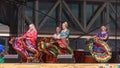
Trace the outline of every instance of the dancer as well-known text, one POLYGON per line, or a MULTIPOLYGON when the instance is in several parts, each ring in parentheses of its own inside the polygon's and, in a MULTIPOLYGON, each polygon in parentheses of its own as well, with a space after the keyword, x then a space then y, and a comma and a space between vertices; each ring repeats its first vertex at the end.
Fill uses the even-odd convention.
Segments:
POLYGON ((43 39, 42 38, 38 44, 39 57, 39 62, 44 62, 45 64, 46 60, 46 55, 45 57, 46 53, 48 53, 48 51, 46 49, 46 47, 43 39))
POLYGON ((72 49, 68 46, 69 44, 69 36, 70 32, 68 28, 68 23, 66 22, 65 21, 62 25, 62 29, 60 35, 60 39, 58 39, 58 43, 60 46, 60 47, 68 50, 70 54, 74 54, 73 53, 72 49))
POLYGON ((62 30, 60 34, 60 37, 61 41, 65 42, 63 44, 63 46, 61 43, 61 47, 65 47, 68 46, 69 42, 69 36, 70 32, 68 28, 66 27, 68 27, 68 23, 66 22, 65 21, 62 25, 62 30))
POLYGON ((53 36, 54 39, 60 39, 60 27, 56 27, 56 32, 53 36))
POLYGON ((23 36, 14 38, 14 37, 10 40, 10 44, 11 43, 13 48, 17 51, 17 53, 21 55, 24 62, 30 62, 34 60, 37 60, 38 58, 38 51, 35 49, 36 47, 37 34, 37 30, 35 28, 34 24, 30 24, 29 27, 29 29, 23 36))
POLYGON ((108 29, 104 26, 101 26, 101 31, 99 32, 94 36, 92 36, 86 39, 88 40, 92 38, 95 38, 96 37, 101 40, 107 42, 107 41, 109 37, 107 30, 108 29))
POLYGON ((101 31, 96 34, 95 36, 90 36, 92 37, 87 38, 87 44, 90 51, 90 52, 95 59, 99 62, 106 62, 111 58, 111 54, 110 49, 107 43, 107 41, 109 37, 107 30, 108 29, 104 26, 101 26, 101 31))
MULTIPOLYGON (((40 63, 41 62, 45 62, 43 63, 47 62, 46 58, 50 57, 55 58, 57 58, 58 50, 56 46, 52 44, 50 40, 54 38, 46 37, 48 38, 41 38, 38 44, 38 50, 40 55, 39 58, 40 63)), ((55 62, 56 62, 56 61, 55 60, 55 62)))

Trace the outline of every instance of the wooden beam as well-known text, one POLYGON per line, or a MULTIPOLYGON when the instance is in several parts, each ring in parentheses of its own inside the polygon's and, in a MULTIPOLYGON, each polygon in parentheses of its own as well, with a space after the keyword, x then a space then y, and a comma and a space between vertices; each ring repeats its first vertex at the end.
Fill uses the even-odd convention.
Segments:
POLYGON ((31 23, 33 23, 27 15, 26 14, 24 15, 26 23, 29 25, 31 23))
MULTIPOLYGON (((109 4, 114 13, 116 14, 116 11, 112 4, 111 3, 109 4)), ((117 17, 120 17, 120 13, 117 13, 117 17)))
POLYGON ((33 10, 33 23, 35 24, 36 28, 38 28, 39 18, 39 12, 35 11, 34 10, 39 10, 39 0, 35 0, 33 3, 33 8, 34 6, 33 10))
POLYGON ((61 26, 62 24, 62 0, 60 0, 59 10, 58 15, 59 19, 58 17, 58 25, 61 26))
POLYGON ((60 1, 58 0, 48 12, 45 17, 44 17, 40 23, 39 27, 38 28, 39 31, 43 25, 47 20, 52 13, 55 9, 60 3, 60 1))
POLYGON ((93 24, 97 18, 103 10, 105 8, 106 4, 105 2, 98 10, 95 14, 92 15, 94 15, 90 21, 87 27, 87 30, 90 29, 90 28, 93 24))
POLYGON ((106 7, 106 23, 109 23, 109 2, 107 2, 106 7))
POLYGON ((83 1, 83 19, 84 27, 84 31, 87 32, 86 27, 87 29, 87 23, 86 12, 87 6, 86 8, 87 4, 86 1, 83 1))
POLYGON ((84 33, 84 28, 83 27, 80 23, 78 19, 76 18, 71 10, 65 1, 63 0, 63 3, 66 8, 70 14, 71 18, 72 16, 73 18, 78 25, 81 29, 84 33))
MULTIPOLYGON (((92 4, 93 3, 97 4, 104 3, 107 1, 105 0, 86 0, 88 3, 92 4)), ((83 2, 85 0, 64 0, 68 3, 76 3, 83 2)), ((55 0, 38 0, 41 2, 47 2, 52 3, 57 1, 55 0)), ((116 1, 119 5, 120 1, 120 0, 109 0, 109 2, 114 3, 116 3, 116 1)), ((27 0, 30 1, 35 1, 33 0, 27 0)))

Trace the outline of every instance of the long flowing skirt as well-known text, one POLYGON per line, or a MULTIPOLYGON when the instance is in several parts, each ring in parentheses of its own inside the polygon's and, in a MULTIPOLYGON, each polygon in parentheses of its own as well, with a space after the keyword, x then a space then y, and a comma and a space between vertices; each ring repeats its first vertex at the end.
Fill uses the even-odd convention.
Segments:
POLYGON ((101 40, 99 40, 95 38, 93 39, 92 39, 88 41, 87 40, 87 45, 90 51, 90 52, 92 55, 96 60, 96 61, 101 62, 106 62, 110 60, 111 58, 111 54, 110 49, 107 43, 101 40))
POLYGON ((18 38, 20 37, 13 38, 14 41, 11 42, 13 42, 12 45, 12 46, 17 52, 25 61, 26 62, 30 60, 37 60, 38 58, 38 52, 30 42, 26 39, 23 39, 25 40, 18 38))

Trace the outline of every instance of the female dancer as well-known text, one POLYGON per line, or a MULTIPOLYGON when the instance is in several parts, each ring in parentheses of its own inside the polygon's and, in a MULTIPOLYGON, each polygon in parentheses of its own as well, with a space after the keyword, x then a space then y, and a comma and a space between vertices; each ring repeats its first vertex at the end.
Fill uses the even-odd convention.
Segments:
POLYGON ((60 27, 56 27, 56 32, 53 36, 54 39, 59 39, 60 37, 60 27))
POLYGON ((17 51, 17 53, 21 55, 24 62, 27 62, 25 61, 29 62, 33 60, 37 60, 38 58, 38 51, 35 49, 36 47, 37 34, 37 30, 35 28, 34 24, 30 24, 29 27, 29 29, 23 36, 14 38, 11 39, 10 42, 11 43, 13 48, 17 51))
POLYGON ((62 29, 60 35, 60 40, 59 38, 58 43, 62 49, 63 48, 68 49, 70 54, 74 54, 73 53, 72 49, 68 46, 69 44, 69 36, 70 32, 68 28, 68 23, 66 22, 65 21, 62 25, 62 29))
POLYGON ((98 32, 96 35, 86 39, 88 40, 87 43, 87 44, 89 48, 90 52, 95 59, 99 62, 106 62, 111 58, 111 54, 110 49, 107 43, 106 43, 109 37, 107 30, 108 29, 104 26, 101 27, 101 32, 98 32))
POLYGON ((107 30, 108 29, 104 26, 101 26, 101 32, 99 32, 94 36, 92 36, 86 39, 88 40, 92 38, 98 37, 97 38, 106 42, 108 40, 109 36, 107 30))

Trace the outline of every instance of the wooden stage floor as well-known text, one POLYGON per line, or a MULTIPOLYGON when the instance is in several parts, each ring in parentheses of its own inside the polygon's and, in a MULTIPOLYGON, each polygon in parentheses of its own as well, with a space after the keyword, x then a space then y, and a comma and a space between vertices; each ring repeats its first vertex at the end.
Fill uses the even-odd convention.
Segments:
POLYGON ((39 64, 25 63, 21 63, 17 64, 19 63, 13 64, 8 64, 10 63, 6 64, 0 64, 0 68, 120 68, 120 65, 119 67, 120 64, 53 64, 54 63, 46 64, 41 64, 43 63, 39 64))

